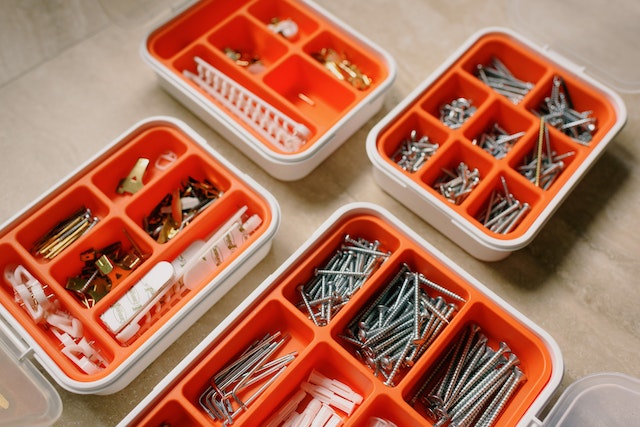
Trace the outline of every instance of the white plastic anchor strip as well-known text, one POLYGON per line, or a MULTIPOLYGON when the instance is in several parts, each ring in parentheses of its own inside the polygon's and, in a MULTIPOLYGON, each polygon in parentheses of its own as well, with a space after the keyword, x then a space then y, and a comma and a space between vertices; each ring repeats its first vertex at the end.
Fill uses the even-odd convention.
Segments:
POLYGON ((294 120, 267 102, 236 82, 198 56, 193 58, 197 64, 197 75, 187 70, 183 71, 184 76, 195 82, 198 86, 231 111, 270 143, 276 147, 287 152, 293 152, 299 150, 309 137, 311 132, 306 126, 294 120))

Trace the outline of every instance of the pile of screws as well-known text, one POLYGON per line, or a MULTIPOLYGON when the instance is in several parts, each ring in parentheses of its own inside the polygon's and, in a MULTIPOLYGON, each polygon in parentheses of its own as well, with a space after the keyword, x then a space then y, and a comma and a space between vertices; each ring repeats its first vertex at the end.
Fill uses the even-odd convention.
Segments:
POLYGON ((259 55, 246 52, 239 51, 228 47, 227 46, 224 50, 225 55, 233 61, 237 65, 246 69, 253 74, 257 74, 262 72, 265 68, 263 63, 259 55))
POLYGON ((477 108, 472 105, 472 100, 461 97, 456 99, 455 99, 448 104, 443 105, 440 109, 440 121, 451 129, 458 129, 476 112, 477 108))
POLYGON ((518 171, 531 182, 535 184, 546 191, 555 181, 565 167, 564 159, 575 155, 575 151, 570 151, 562 154, 558 154, 551 147, 548 129, 543 123, 544 145, 546 149, 542 150, 542 139, 539 143, 538 149, 532 150, 529 155, 524 157, 521 165, 517 167, 518 171))
POLYGON ((533 83, 524 81, 517 79, 507 67, 497 58, 493 57, 489 66, 481 64, 477 64, 476 76, 495 91, 500 94, 506 97, 514 104, 519 104, 527 93, 534 87, 533 83))
POLYGON ((323 268, 316 269, 312 278, 306 283, 297 287, 302 300, 298 305, 301 309, 306 311, 316 326, 326 326, 339 311, 362 286, 371 274, 390 256, 390 252, 380 250, 378 241, 370 242, 362 238, 356 238, 346 235, 340 249, 336 251, 323 268))
POLYGON ((477 218, 483 225, 491 231, 500 234, 506 234, 513 230, 530 210, 530 205, 526 202, 522 203, 511 194, 507 186, 505 178, 501 176, 501 180, 503 191, 494 190, 491 194, 487 208, 477 218))
POLYGON ((492 426, 519 386, 526 381, 526 376, 518 366, 519 360, 506 343, 502 342, 496 351, 487 344, 487 338, 476 324, 465 329, 461 335, 427 377, 410 402, 414 407, 422 405, 428 416, 439 425, 464 426, 492 426))
POLYGON ((365 74, 354 64, 347 59, 345 54, 341 55, 333 49, 329 48, 322 48, 320 51, 312 54, 313 58, 324 65, 326 69, 330 71, 337 79, 347 81, 355 88, 359 90, 365 90, 369 88, 372 82, 371 78, 365 74))
POLYGON ((437 150, 439 148, 439 144, 430 142, 429 137, 425 135, 420 137, 419 138, 416 130, 411 130, 409 138, 404 139, 399 147, 392 156, 392 161, 405 171, 412 173, 416 172, 437 150))
POLYGON ((401 374, 412 366, 440 334, 449 323, 457 309, 455 304, 447 302, 443 296, 464 303, 465 299, 440 285, 430 280, 421 273, 412 271, 408 265, 403 264, 398 272, 376 299, 372 302, 353 319, 340 336, 345 342, 356 347, 355 354, 373 371, 375 376, 383 376, 385 385, 393 387, 401 374), (429 295, 428 290, 434 291, 439 295, 429 295))
POLYGON ((286 337, 281 337, 281 332, 276 332, 256 341, 234 360, 219 371, 209 380, 210 386, 200 395, 199 402, 202 409, 214 420, 222 422, 226 425, 231 425, 237 417, 271 385, 284 371, 297 355, 295 351, 277 358, 273 357, 286 341, 286 337), (244 390, 259 387, 249 397, 241 396, 244 390))
POLYGON ((471 170, 466 163, 460 162, 457 168, 453 170, 442 168, 443 174, 436 181, 432 187, 450 202, 456 205, 460 205, 469 195, 473 190, 481 181, 480 174, 477 168, 471 170))
POLYGON ((479 140, 475 139, 472 141, 474 145, 478 145, 495 158, 500 159, 504 158, 515 144, 525 133, 525 131, 510 134, 497 123, 494 123, 489 130, 486 131, 481 134, 479 140))
POLYGON ((566 84, 563 78, 559 76, 554 76, 550 96, 545 98, 543 103, 539 107, 538 111, 532 111, 545 120, 545 122, 561 131, 577 142, 583 145, 587 145, 591 142, 593 134, 596 130, 595 117, 592 117, 592 111, 587 111, 579 112, 574 109, 573 103, 566 84))
POLYGON ((146 255, 142 253, 138 247, 134 245, 127 251, 123 250, 121 242, 116 242, 101 249, 91 249, 84 251, 80 254, 80 260, 85 263, 79 275, 71 277, 67 280, 66 287, 85 307, 90 308, 103 298, 108 292, 141 264, 146 255))
POLYGON ((143 218, 143 225, 146 233, 160 243, 166 243, 172 238, 215 200, 222 196, 223 192, 217 188, 207 180, 198 181, 190 177, 181 187, 166 195, 147 217, 143 218))
POLYGON ((42 256, 45 260, 50 260, 57 256, 79 238, 93 228, 98 223, 99 218, 93 215, 90 209, 83 207, 69 217, 59 223, 42 237, 34 244, 33 253, 37 256, 42 256))

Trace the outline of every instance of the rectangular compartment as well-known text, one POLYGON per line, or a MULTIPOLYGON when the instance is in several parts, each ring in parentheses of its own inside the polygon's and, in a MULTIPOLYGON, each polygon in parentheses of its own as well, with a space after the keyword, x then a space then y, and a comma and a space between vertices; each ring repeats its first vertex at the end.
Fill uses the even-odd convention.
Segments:
MULTIPOLYGON (((559 349, 550 336, 418 236, 389 213, 376 205, 355 203, 339 209, 276 271, 257 288, 173 370, 161 382, 120 424, 150 426, 170 417, 186 413, 205 425, 223 425, 223 420, 211 420, 198 402, 203 390, 220 385, 210 380, 211 376, 232 360, 257 337, 276 329, 289 336, 292 341, 276 355, 296 350, 295 360, 242 411, 234 415, 232 426, 266 425, 280 415, 290 414, 297 407, 299 413, 313 401, 310 392, 300 384, 311 381, 311 373, 317 372, 348 387, 352 392, 342 408, 335 410, 346 426, 363 426, 376 416, 403 425, 434 425, 412 401, 422 382, 437 366, 439 360, 457 341, 459 334, 471 324, 477 324, 487 337, 487 345, 496 350, 504 340, 519 360, 519 365, 528 378, 507 403, 496 425, 507 426, 531 422, 559 384, 563 373, 563 364, 559 349), (423 274, 432 283, 424 287, 432 298, 442 298, 455 314, 432 342, 391 385, 385 377, 393 374, 385 368, 373 369, 368 360, 376 357, 371 351, 371 341, 367 350, 355 351, 353 344, 370 337, 366 333, 375 331, 370 326, 390 315, 388 310, 378 310, 386 301, 380 298, 393 280, 404 277, 403 266, 423 274), (318 266, 333 260, 336 249, 342 247, 346 235, 348 241, 358 236, 379 242, 380 253, 389 250, 389 254, 361 288, 327 325, 315 325, 299 305, 296 290, 318 266), (349 335, 344 333, 350 325, 356 325, 356 333, 349 335)), ((410 287, 404 300, 399 292, 390 300, 387 308, 409 304, 409 311, 414 290, 410 287)), ((235 406, 244 400, 229 402, 235 406)), ((343 269, 347 277, 351 270, 343 269)))
POLYGON ((272 195, 212 150, 203 139, 181 121, 164 117, 153 117, 138 123, 56 185, 46 194, 5 223, 0 230, 0 250, 3 279, 0 288, 0 313, 17 338, 25 343, 23 354, 33 350, 46 371, 64 388, 76 393, 108 394, 121 390, 267 254, 280 221, 279 207, 272 195), (145 225, 153 215, 161 216, 175 234, 171 239, 160 241, 147 233, 145 225), (170 202, 162 209, 153 212, 154 206, 164 198, 170 202), (44 242, 41 255, 33 249, 40 240, 44 242), (215 249, 216 258, 207 255, 215 249))
POLYGON ((374 177, 381 187, 476 258, 487 261, 500 260, 531 242, 546 222, 601 154, 626 122, 626 109, 622 100, 617 94, 562 59, 558 59, 511 30, 490 27, 472 36, 440 67, 375 126, 367 137, 367 153, 374 167, 374 177), (505 177, 510 189, 530 205, 519 224, 498 233, 478 222, 477 215, 489 201, 491 191, 501 185, 499 177, 505 177), (452 203, 432 188, 434 181, 451 162, 474 157, 483 162, 478 167, 483 181, 460 203, 452 203), (414 131, 434 134, 437 141, 446 141, 433 156, 421 166, 419 173, 407 173, 392 156, 392 149, 404 136, 398 133, 399 127, 405 136, 414 131), (536 159, 540 151, 542 164, 533 163, 535 179, 519 174, 524 159, 536 159), (500 144, 491 141, 487 147, 484 142, 487 135, 496 140, 502 135, 500 144), (559 170, 557 176, 547 184, 546 176, 559 170), (545 117, 542 135, 540 139, 541 117, 545 117), (476 153, 481 147, 487 156, 476 153), (549 144, 546 140, 544 133, 549 133, 549 144), (496 123, 501 131, 496 135, 496 123))
POLYGON ((310 1, 284 0, 251 0, 240 2, 225 0, 207 0, 199 2, 165 22, 149 33, 141 48, 143 58, 158 76, 163 87, 275 178, 287 181, 299 179, 307 175, 334 151, 382 106, 383 96, 395 79, 396 67, 394 60, 383 50, 342 22, 310 1), (207 64, 197 65, 195 57, 207 64))

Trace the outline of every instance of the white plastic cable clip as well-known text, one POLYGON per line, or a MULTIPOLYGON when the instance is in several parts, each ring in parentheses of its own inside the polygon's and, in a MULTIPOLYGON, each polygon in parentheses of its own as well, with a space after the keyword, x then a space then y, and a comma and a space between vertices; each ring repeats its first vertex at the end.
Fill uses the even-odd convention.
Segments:
POLYGON ((324 387, 336 394, 356 404, 362 403, 363 397, 354 391, 347 385, 337 380, 326 377, 314 369, 310 374, 308 380, 309 383, 324 387))
POLYGON ((299 150, 309 137, 311 132, 306 126, 294 120, 223 73, 196 55, 194 59, 197 65, 197 75, 185 69, 182 73, 233 113, 272 145, 287 152, 291 152, 299 150))
POLYGON ((100 372, 107 364, 107 363, 90 344, 84 337, 77 343, 71 336, 64 332, 60 332, 52 328, 52 332, 56 335, 63 345, 61 352, 66 356, 83 371, 88 374, 94 374, 100 372))
POLYGON ((4 274, 5 278, 12 286, 14 290, 16 303, 22 303, 27 311, 37 324, 44 321, 48 314, 58 309, 55 305, 47 296, 41 283, 22 265, 8 265, 5 269, 4 274))
POLYGON ((46 318, 47 323, 52 326, 69 335, 73 338, 81 338, 83 333, 83 326, 81 322, 76 318, 64 312, 59 310, 54 313, 50 313, 46 318))

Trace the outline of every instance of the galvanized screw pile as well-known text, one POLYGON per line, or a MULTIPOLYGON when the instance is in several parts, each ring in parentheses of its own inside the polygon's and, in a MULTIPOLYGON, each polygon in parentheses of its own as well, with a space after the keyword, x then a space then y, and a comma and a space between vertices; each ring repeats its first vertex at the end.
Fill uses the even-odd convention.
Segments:
POLYGON ((223 422, 225 426, 232 424, 236 417, 241 413, 272 384, 285 369, 294 359, 297 354, 293 352, 277 358, 272 358, 288 337, 281 337, 281 332, 276 332, 256 341, 251 345, 236 359, 217 372, 210 382, 210 386, 200 395, 199 404, 212 419, 223 422), (238 396, 244 389, 255 385, 260 387, 251 395, 243 400, 238 396))
POLYGON ((477 77, 498 93, 508 98, 514 104, 519 104, 524 97, 533 87, 532 83, 517 79, 503 63, 494 56, 491 61, 491 65, 487 66, 482 64, 477 64, 477 77))
POLYGON ((547 190, 557 178, 565 167, 564 159, 575 155, 574 151, 567 152, 563 154, 559 154, 551 148, 548 129, 544 124, 543 132, 545 145, 545 149, 534 150, 528 155, 524 157, 521 165, 517 167, 518 171, 532 183, 537 183, 539 187, 547 190), (539 159, 538 153, 541 154, 539 159))
POLYGON ((592 111, 587 111, 579 112, 575 110, 568 90, 564 80, 559 76, 555 76, 553 80, 550 96, 545 98, 543 103, 539 106, 539 111, 532 111, 541 117, 549 124, 555 127, 582 145, 588 145, 592 139, 592 136, 596 129, 596 119, 592 116, 592 111))
POLYGON ((493 232, 501 234, 506 234, 513 230, 521 221, 530 209, 530 205, 526 202, 522 203, 513 196, 509 191, 504 177, 500 177, 502 182, 503 192, 495 190, 491 193, 487 209, 481 212, 477 219, 486 227, 493 232))
POLYGON ((416 130, 412 130, 409 138, 404 139, 398 149, 391 158, 400 167, 404 170, 414 174, 437 150, 439 148, 439 144, 430 142, 429 137, 425 135, 419 138, 416 130))
POLYGON ((496 351, 487 344, 487 339, 477 325, 470 325, 462 333, 460 338, 450 346, 449 350, 424 380, 410 402, 415 407, 419 402, 424 408, 428 416, 434 420, 437 426, 445 425, 458 427, 471 426, 491 426, 499 416, 506 404, 526 378, 522 370, 517 367, 519 360, 506 343, 502 342, 496 351))
POLYGON ((448 303, 442 295, 460 302, 465 302, 464 298, 428 279, 422 273, 410 271, 409 265, 403 264, 398 272, 381 293, 350 322, 340 337, 348 343, 356 347, 355 353, 373 371, 374 375, 383 377, 387 386, 395 386, 395 382, 401 371, 410 368, 439 335, 450 321, 457 309, 453 303, 448 303), (429 296, 427 289, 438 292, 439 296, 429 296))
POLYGON ((477 108, 473 106, 471 100, 461 97, 456 99, 455 99, 448 104, 443 105, 440 109, 440 121, 452 129, 457 129, 476 112, 477 108))
POLYGON ((453 170, 442 168, 443 173, 432 187, 450 202, 456 205, 461 204, 481 181, 480 174, 477 168, 470 170, 466 163, 460 162, 457 168, 453 170))
POLYGON ((346 234, 342 247, 338 250, 324 267, 316 269, 311 280, 298 288, 302 301, 297 305, 307 312, 310 318, 316 326, 326 326, 338 312, 362 286, 370 275, 389 257, 390 253, 379 249, 380 241, 370 242, 362 238, 353 238, 346 234))
POLYGON ((506 155, 520 138, 526 133, 523 131, 512 134, 510 134, 497 123, 493 123, 495 124, 488 130, 480 135, 479 141, 475 139, 473 141, 473 145, 478 145, 487 152, 497 159, 503 159, 506 155))

